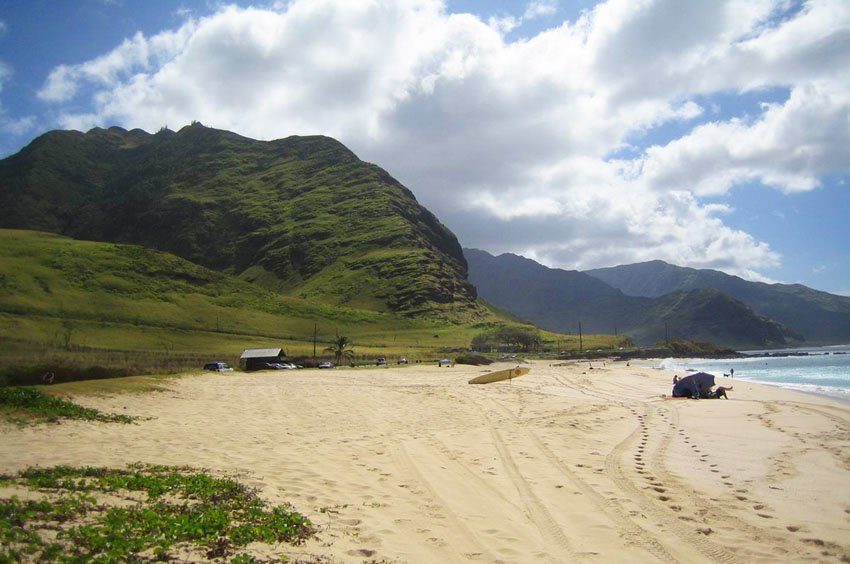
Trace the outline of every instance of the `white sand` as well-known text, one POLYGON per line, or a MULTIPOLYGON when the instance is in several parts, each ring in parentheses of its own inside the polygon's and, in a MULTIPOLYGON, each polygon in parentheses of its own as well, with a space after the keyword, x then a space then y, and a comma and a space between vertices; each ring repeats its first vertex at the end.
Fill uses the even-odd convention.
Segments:
POLYGON ((600 362, 555 366, 535 361, 529 375, 507 382, 472 387, 467 380, 484 372, 509 367, 411 366, 402 369, 312 370, 246 374, 210 374, 176 380, 165 393, 78 398, 78 402, 107 411, 154 417, 134 425, 74 422, 25 428, 0 426, 0 472, 13 472, 29 466, 62 464, 120 466, 136 461, 201 467, 236 475, 275 503, 288 501, 319 525, 319 535, 305 546, 284 551, 296 557, 322 556, 336 562, 650 562, 654 561, 713 562, 837 561, 850 558, 850 407, 827 399, 740 381, 717 381, 735 387, 728 400, 664 400, 661 395, 670 391, 670 374, 648 368, 600 362))

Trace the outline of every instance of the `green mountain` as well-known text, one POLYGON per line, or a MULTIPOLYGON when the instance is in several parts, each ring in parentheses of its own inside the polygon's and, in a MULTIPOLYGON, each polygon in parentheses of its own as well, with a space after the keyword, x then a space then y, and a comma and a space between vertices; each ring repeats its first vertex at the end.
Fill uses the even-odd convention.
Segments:
POLYGON ((663 341, 666 336, 709 342, 732 347, 764 347, 784 345, 801 340, 800 336, 779 323, 758 315, 743 303, 715 290, 707 289, 674 292, 657 298, 633 297, 585 273, 548 268, 529 259, 509 254, 495 257, 481 250, 463 249, 468 262, 470 279, 477 287, 481 297, 494 305, 551 331, 577 333, 580 322, 583 333, 616 333, 629 335, 638 344, 645 345, 663 341))
POLYGON ((749 281, 714 270, 685 268, 658 261, 640 263, 585 271, 590 275, 603 281, 630 296, 657 297, 675 291, 688 291, 696 289, 716 289, 742 302, 759 314, 777 321, 803 335, 809 343, 837 344, 850 342, 850 297, 839 296, 815 290, 799 284, 768 284, 749 281))
POLYGON ((0 229, 0 387, 7 381, 37 383, 48 366, 61 380, 196 369, 214 359, 236 365, 242 349, 283 347, 291 357, 329 356, 324 350, 341 334, 353 340, 358 363, 377 357, 421 359, 441 358, 454 350, 466 349, 474 336, 492 325, 505 323, 507 319, 489 311, 486 324, 465 324, 319 303, 294 296, 281 295, 234 276, 200 266, 168 253, 136 245, 81 241, 50 233, 0 229))
POLYGON ((94 129, 88 132, 56 131, 43 135, 16 154, 0 161, 0 227, 54 232, 78 239, 137 244, 168 252, 213 270, 233 275, 267 289, 319 303, 458 322, 473 321, 487 315, 477 302, 475 289, 467 280, 467 266, 456 237, 416 200, 412 193, 379 167, 360 160, 341 143, 326 137, 295 137, 265 142, 195 124, 174 132, 165 129, 153 135, 140 130, 94 129))
POLYGON ((715 289, 693 289, 695 290, 673 292, 652 300, 642 320, 633 323, 627 330, 637 341, 650 343, 659 342, 667 335, 698 342, 709 342, 735 348, 768 347, 798 343, 803 340, 802 336, 780 323, 756 313, 745 304, 715 289))

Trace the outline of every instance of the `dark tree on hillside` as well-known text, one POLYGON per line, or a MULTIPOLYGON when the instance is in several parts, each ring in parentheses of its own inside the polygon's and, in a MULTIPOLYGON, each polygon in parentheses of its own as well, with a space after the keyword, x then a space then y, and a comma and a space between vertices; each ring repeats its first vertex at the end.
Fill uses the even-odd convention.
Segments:
POLYGON ((333 353, 335 357, 335 364, 340 365, 343 359, 351 359, 354 355, 353 345, 349 338, 344 336, 337 336, 333 344, 325 349, 325 351, 333 353))
POLYGON ((483 333, 474 336, 472 340, 472 349, 478 351, 490 351, 493 349, 503 349, 520 350, 524 352, 538 349, 541 341, 539 333, 536 329, 525 327, 501 327, 495 331, 483 333))

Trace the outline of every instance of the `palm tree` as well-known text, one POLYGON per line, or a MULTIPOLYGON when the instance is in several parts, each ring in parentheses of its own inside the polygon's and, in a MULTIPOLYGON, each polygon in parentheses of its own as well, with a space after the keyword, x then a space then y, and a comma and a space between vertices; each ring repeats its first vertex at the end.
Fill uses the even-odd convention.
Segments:
POLYGON ((351 342, 348 337, 338 335, 332 345, 326 348, 325 351, 333 353, 335 357, 335 364, 340 365, 343 359, 349 359, 353 357, 354 353, 351 342))

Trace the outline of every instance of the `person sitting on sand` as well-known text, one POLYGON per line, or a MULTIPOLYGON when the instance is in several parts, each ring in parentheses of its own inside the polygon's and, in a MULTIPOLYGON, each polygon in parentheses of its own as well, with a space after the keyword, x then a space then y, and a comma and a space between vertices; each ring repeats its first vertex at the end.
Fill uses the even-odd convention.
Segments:
POLYGON ((719 399, 721 398, 728 399, 726 392, 734 389, 731 386, 727 388, 722 386, 718 386, 716 390, 713 393, 711 397, 715 399, 719 399))
POLYGON ((674 386, 678 383, 679 379, 678 375, 674 375, 673 380, 673 384, 674 386))

